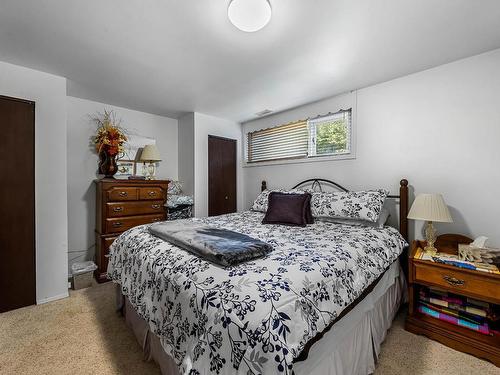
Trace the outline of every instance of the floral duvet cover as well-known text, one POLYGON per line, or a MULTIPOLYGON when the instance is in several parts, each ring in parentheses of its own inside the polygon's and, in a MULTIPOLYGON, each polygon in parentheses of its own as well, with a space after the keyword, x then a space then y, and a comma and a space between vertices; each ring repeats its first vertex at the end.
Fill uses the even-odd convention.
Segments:
POLYGON ((271 244, 275 249, 266 257, 231 267, 218 266, 195 256, 150 234, 146 225, 133 228, 123 233, 111 246, 108 272, 113 281, 121 285, 121 290, 142 318, 148 322, 151 330, 159 336, 164 349, 176 362, 181 374, 293 374, 293 363, 308 342, 324 329, 397 259, 406 243, 396 229, 390 227, 378 228, 319 222, 303 227, 261 224, 264 213, 248 211, 242 213, 192 220, 216 227, 236 231, 271 244))

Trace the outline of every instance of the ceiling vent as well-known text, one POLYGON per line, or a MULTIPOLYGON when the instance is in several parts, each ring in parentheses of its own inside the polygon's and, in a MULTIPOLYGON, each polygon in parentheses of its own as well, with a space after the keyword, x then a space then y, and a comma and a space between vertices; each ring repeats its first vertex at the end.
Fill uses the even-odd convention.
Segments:
POLYGON ((273 113, 273 111, 268 109, 266 109, 262 111, 256 113, 256 116, 260 117, 268 115, 272 113, 273 113))

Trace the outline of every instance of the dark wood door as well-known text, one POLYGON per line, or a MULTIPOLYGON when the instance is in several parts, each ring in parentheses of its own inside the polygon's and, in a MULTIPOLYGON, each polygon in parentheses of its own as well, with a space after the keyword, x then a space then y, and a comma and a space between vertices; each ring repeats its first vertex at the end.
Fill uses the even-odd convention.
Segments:
POLYGON ((0 229, 0 313, 36 303, 35 264, 35 211, 34 146, 35 104, 32 102, 0 96, 0 229))
POLYGON ((236 160, 237 144, 236 140, 208 135, 208 198, 209 202, 208 207, 208 212, 209 216, 219 215, 229 213, 236 212, 236 160))

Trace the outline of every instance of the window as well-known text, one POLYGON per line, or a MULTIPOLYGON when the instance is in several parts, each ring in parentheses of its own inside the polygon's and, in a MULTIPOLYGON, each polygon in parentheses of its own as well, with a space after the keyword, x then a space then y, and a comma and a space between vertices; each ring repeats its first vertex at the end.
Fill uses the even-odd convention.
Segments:
POLYGON ((247 163, 252 163, 290 159, 305 159, 326 156, 347 155, 351 154, 351 135, 352 131, 351 109, 311 119, 247 133, 247 163))

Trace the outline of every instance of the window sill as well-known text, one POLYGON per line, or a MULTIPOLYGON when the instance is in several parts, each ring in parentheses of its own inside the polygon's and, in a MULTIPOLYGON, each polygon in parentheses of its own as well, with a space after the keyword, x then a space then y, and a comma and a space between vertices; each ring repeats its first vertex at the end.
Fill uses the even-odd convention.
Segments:
POLYGON ((329 156, 319 156, 307 158, 299 159, 286 159, 282 160, 266 161, 251 163, 244 162, 242 167, 246 168, 266 166, 279 165, 293 164, 310 163, 322 162, 340 160, 349 160, 356 159, 356 155, 352 152, 348 154, 329 156))

